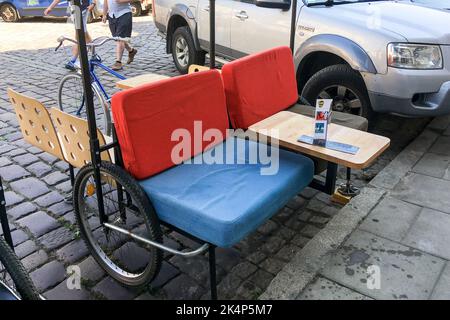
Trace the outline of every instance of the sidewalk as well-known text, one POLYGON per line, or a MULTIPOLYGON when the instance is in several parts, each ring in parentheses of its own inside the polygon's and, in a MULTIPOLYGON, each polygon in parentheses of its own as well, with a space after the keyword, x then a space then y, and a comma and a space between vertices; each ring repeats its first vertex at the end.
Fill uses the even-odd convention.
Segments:
POLYGON ((420 135, 371 181, 367 187, 335 216, 294 258, 273 280, 260 299, 450 299, 450 117, 435 118, 420 135))

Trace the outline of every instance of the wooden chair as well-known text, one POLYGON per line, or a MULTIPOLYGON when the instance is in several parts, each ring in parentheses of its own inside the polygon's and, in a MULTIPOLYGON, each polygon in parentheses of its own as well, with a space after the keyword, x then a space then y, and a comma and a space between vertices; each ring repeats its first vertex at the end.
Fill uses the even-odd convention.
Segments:
MULTIPOLYGON (((87 121, 66 113, 56 108, 51 108, 50 111, 41 103, 35 99, 19 93, 9 88, 7 91, 16 113, 23 136, 25 141, 54 156, 59 159, 68 162, 72 186, 74 181, 74 168, 79 168, 87 164, 91 161, 88 128, 87 121)), ((100 145, 106 144, 106 140, 101 131, 97 129, 100 145)), ((102 160, 108 161, 112 161, 113 157, 108 152, 102 153, 102 160)))

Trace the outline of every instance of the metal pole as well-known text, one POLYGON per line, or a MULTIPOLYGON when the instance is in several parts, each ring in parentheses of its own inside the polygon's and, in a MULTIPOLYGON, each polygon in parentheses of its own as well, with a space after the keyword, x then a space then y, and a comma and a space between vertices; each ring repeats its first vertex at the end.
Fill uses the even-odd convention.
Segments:
POLYGON ((215 0, 209 0, 210 6, 209 11, 210 29, 209 27, 210 33, 210 46, 209 51, 210 65, 210 69, 214 69, 215 67, 215 0))
POLYGON ((294 54, 295 45, 295 36, 297 12, 297 5, 298 1, 296 0, 292 0, 292 9, 290 35, 290 49, 291 49, 293 56, 295 53, 294 54))
POLYGON ((94 178, 96 186, 96 192, 99 209, 100 221, 102 223, 106 222, 106 217, 104 213, 104 208, 101 184, 100 167, 101 162, 99 141, 97 134, 97 129, 93 99, 93 94, 92 90, 89 63, 86 44, 84 24, 82 22, 82 15, 81 11, 80 0, 72 0, 74 4, 73 8, 74 12, 74 23, 76 30, 82 78, 86 102, 86 109, 89 132, 91 157, 92 164, 94 168, 94 178))
POLYGON ((6 211, 6 204, 1 176, 0 179, 0 220, 1 226, 3 230, 3 235, 5 239, 5 240, 10 246, 13 251, 14 251, 14 247, 10 230, 7 216, 6 211))

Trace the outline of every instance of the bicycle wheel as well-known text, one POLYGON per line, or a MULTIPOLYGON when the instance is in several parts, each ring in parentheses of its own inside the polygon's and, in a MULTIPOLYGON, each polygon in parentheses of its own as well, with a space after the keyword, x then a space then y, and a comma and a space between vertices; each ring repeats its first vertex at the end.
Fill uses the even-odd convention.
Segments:
POLYGON ((3 238, 0 237, 0 300, 4 299, 13 300, 19 299, 26 300, 40 300, 39 292, 38 292, 25 269, 20 261, 3 238))
MULTIPOLYGON (((68 74, 60 82, 58 90, 58 105, 60 110, 84 119, 87 119, 86 108, 86 101, 83 86, 82 78, 80 74, 68 74)), ((102 132, 109 136, 111 135, 111 117, 109 105, 102 93, 97 84, 93 82, 92 86, 94 107, 98 126, 102 132)))
MULTIPOLYGON (((82 237, 85 241, 93 257, 111 277, 126 285, 133 287, 138 287, 148 284, 158 273, 160 269, 162 258, 161 250, 137 240, 128 235, 101 225, 99 218, 99 213, 94 178, 94 170, 90 164, 81 169, 77 175, 74 187, 73 200, 75 213, 82 237)), ((145 238, 162 244, 162 234, 157 217, 146 195, 139 185, 123 169, 109 162, 102 162, 100 170, 101 174, 104 209, 109 223, 145 238)))

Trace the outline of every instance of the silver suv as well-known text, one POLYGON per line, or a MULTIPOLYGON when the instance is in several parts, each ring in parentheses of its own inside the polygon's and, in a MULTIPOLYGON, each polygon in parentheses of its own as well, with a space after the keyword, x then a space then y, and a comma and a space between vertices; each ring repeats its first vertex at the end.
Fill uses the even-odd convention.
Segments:
MULTIPOLYGON (((414 5, 409 2, 349 0, 299 0, 297 11, 295 62, 299 91, 308 101, 313 101, 318 97, 334 99, 334 109, 370 118, 373 111, 394 113, 409 116, 436 116, 450 113, 450 12, 414 5)), ((216 0, 216 53, 229 60, 276 46, 288 45, 291 16, 291 0, 216 0)), ((209 36, 209 0, 154 0, 153 16, 157 28, 167 36, 167 53, 172 53, 176 67, 182 73, 186 73, 189 64, 204 64, 209 36)))

